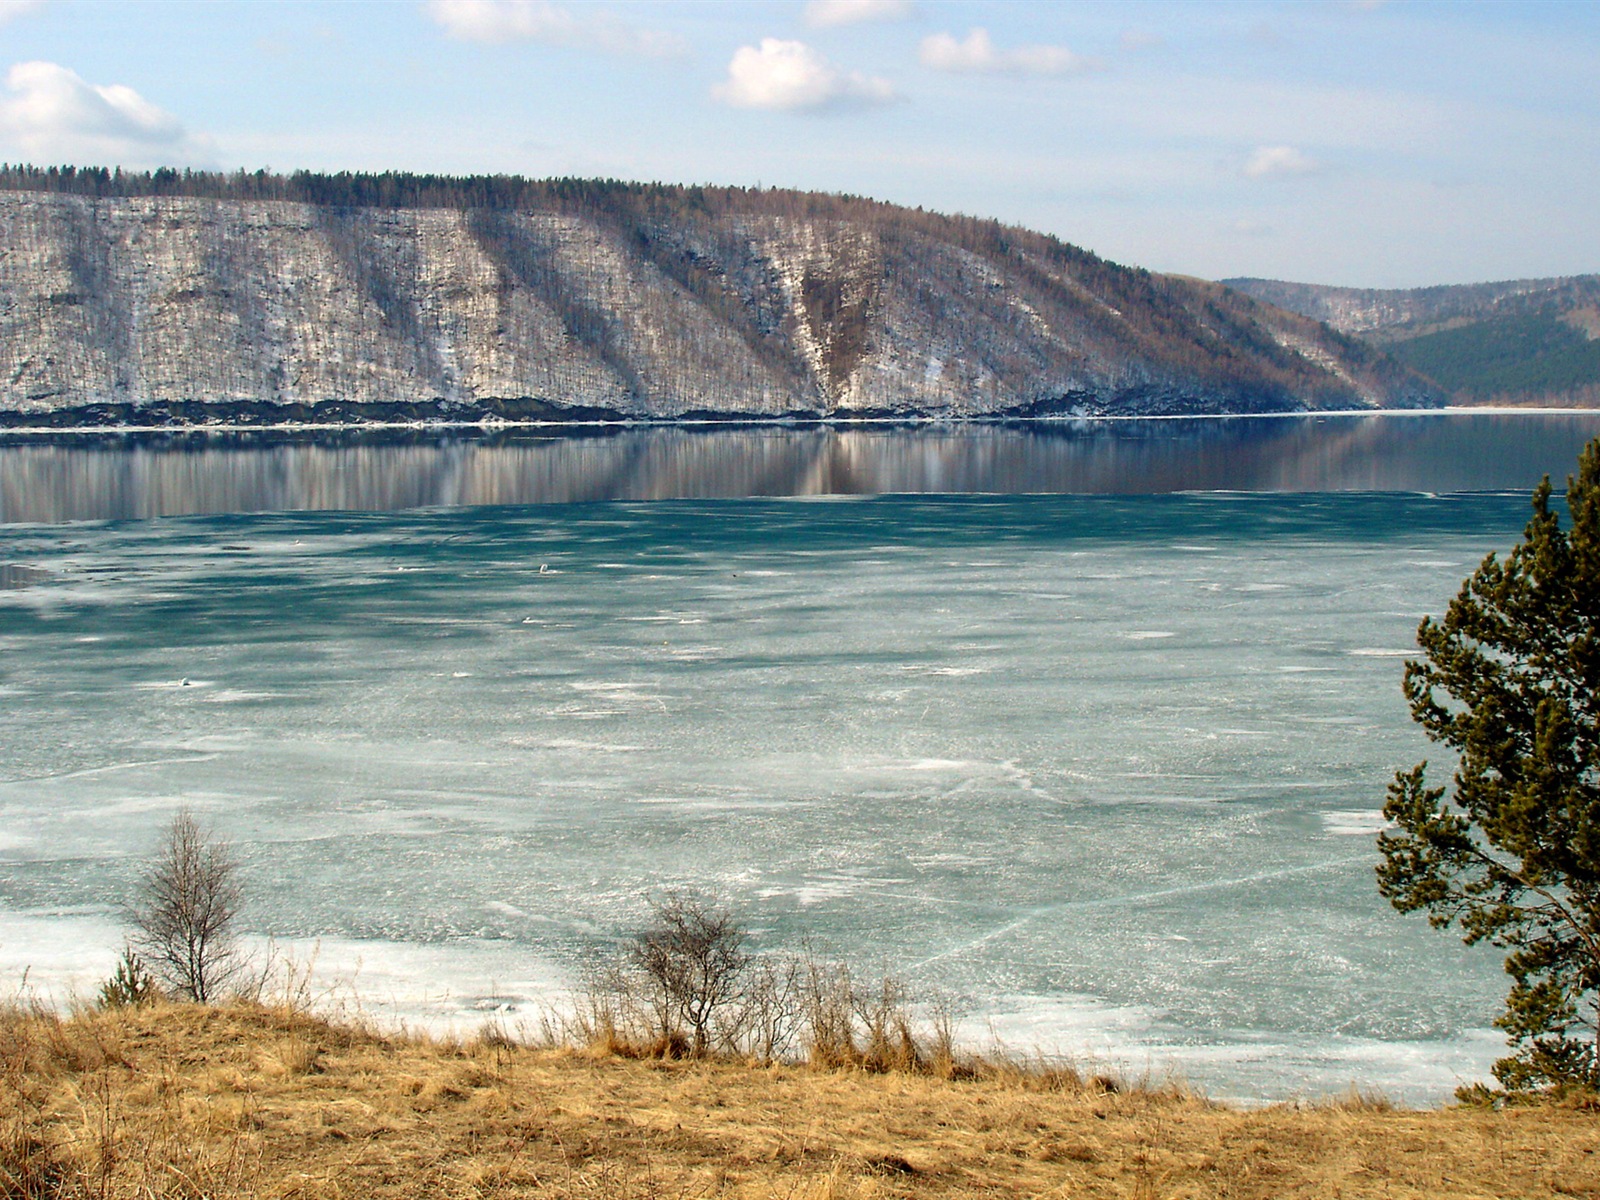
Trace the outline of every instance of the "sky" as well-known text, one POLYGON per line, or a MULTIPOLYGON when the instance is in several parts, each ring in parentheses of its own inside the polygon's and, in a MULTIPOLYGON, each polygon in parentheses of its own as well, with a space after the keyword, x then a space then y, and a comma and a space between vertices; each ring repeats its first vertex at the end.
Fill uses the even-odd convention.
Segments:
POLYGON ((291 0, 0 0, 0 161, 52 164, 571 175, 844 192, 1039 228, 1118 262, 1210 278, 1250 275, 1349 286, 1402 287, 1600 272, 1600 1, 1525 3, 1514 0, 1307 0, 1280 2, 1033 0, 613 0, 348 0, 338 3, 291 0))

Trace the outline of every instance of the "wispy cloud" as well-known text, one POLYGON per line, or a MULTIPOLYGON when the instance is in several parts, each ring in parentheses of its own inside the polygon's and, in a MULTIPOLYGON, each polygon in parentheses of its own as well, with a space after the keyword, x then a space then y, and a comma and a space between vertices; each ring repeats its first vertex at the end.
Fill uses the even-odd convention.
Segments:
POLYGON ((44 7, 44 0, 0 0, 0 26, 5 26, 17 18, 39 10, 44 7))
POLYGON ((745 46, 737 50, 730 61, 727 80, 713 89, 713 97, 733 107, 805 112, 834 111, 875 107, 891 103, 899 98, 888 80, 838 68, 804 43, 765 37, 758 47, 745 46))
POLYGON ((978 27, 970 30, 965 39, 959 40, 947 31, 932 35, 921 41, 919 59, 926 67, 949 72, 1012 75, 1065 75, 1086 73, 1102 66, 1097 60, 1079 55, 1060 45, 1028 45, 1005 49, 996 46, 985 28, 978 27))
POLYGON ((687 52, 688 44, 678 35, 639 29, 606 12, 578 12, 544 0, 428 0, 424 10, 448 35, 459 40, 495 44, 523 41, 616 54, 649 57, 673 57, 687 52))
POLYGON ((92 85, 68 68, 44 60, 13 64, 4 79, 9 96, 0 100, 0 138, 13 142, 35 160, 145 167, 165 165, 209 165, 212 159, 209 139, 189 133, 175 116, 153 104, 128 85, 92 85))
POLYGON ((883 22, 904 20, 914 15, 916 6, 909 0, 809 0, 804 10, 803 19, 807 26, 813 28, 829 28, 871 22, 883 22))
POLYGON ((1257 147, 1242 167, 1242 173, 1249 178, 1256 179, 1313 174, 1321 169, 1321 164, 1294 147, 1287 145, 1257 147))

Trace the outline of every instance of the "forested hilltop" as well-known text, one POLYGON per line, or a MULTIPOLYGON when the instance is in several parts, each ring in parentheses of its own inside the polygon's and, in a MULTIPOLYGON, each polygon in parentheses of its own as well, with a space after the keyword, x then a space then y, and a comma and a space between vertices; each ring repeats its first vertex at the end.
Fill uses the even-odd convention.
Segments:
POLYGON ((150 172, 0 166, 0 421, 14 425, 330 420, 975 417, 1091 413, 1246 412, 1429 405, 1438 390, 1376 349, 1318 323, 1207 282, 1122 267, 1052 237, 991 221, 923 212, 855 197, 791 191, 492 176, 150 172))
POLYGON ((1247 278, 1222 281, 1252 296, 1327 323, 1380 349, 1432 379, 1457 402, 1600 406, 1600 276, 1588 275, 1411 289, 1356 289, 1247 278))

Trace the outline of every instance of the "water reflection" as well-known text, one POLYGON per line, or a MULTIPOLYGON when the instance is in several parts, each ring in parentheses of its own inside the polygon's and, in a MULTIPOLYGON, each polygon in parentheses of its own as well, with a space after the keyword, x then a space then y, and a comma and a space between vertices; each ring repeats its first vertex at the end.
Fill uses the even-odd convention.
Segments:
POLYGON ((1587 439, 1600 434, 1600 412, 1562 414, 1444 414, 1073 422, 951 427, 725 427, 589 430, 578 434, 519 431, 478 435, 387 431, 375 433, 13 436, 0 444, 0 522, 52 522, 278 510, 389 510, 418 507, 683 498, 904 493, 1156 493, 1193 490, 1280 491, 1456 491, 1526 489, 1545 473, 1564 478, 1587 439))

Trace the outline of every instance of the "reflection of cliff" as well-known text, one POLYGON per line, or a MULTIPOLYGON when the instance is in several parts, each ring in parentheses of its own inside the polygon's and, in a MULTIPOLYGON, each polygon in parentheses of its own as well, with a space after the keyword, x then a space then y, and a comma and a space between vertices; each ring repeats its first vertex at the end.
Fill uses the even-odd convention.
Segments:
POLYGON ((1430 389, 1382 356, 1315 323, 1212 284, 1121 268, 1040 234, 856 201, 785 193, 707 193, 597 185, 591 198, 516 207, 340 207, 282 200, 0 192, 0 423, 174 423, 429 419, 830 415, 1267 411, 1428 404, 1430 389))
POLYGON ((1594 426, 1592 418, 1315 417, 864 430, 753 428, 626 431, 611 436, 350 442, 251 442, 234 438, 66 444, 21 438, 0 447, 0 522, 38 522, 272 510, 388 510, 413 507, 718 497, 908 493, 1153 493, 1177 491, 1473 490, 1526 487, 1553 463, 1571 462, 1594 426))

